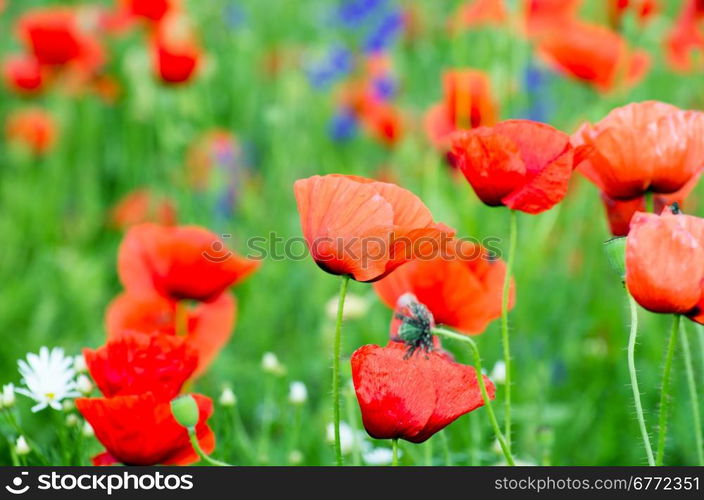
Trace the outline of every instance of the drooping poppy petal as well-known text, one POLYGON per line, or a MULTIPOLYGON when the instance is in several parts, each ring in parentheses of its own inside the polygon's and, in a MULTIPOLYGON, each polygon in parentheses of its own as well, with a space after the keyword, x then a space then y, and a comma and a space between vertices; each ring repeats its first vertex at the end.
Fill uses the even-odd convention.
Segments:
POLYGON ((90 374, 103 395, 108 398, 117 396, 136 395, 151 391, 158 399, 169 401, 178 394, 186 380, 193 374, 198 362, 198 355, 184 338, 162 334, 152 335, 130 331, 126 331, 120 334, 111 336, 106 345, 94 350, 85 348, 84 355, 90 374))
MULTIPOLYGON (((214 360, 231 337, 236 319, 236 301, 230 293, 224 293, 210 303, 200 303, 193 307, 185 305, 187 334, 185 338, 188 346, 198 353, 198 364, 194 376, 200 376, 214 360)), ((176 303, 155 294, 136 294, 124 293, 116 298, 109 306, 106 315, 106 328, 109 340, 125 332, 133 331, 155 335, 176 335, 176 303)))
POLYGON ((704 219, 680 214, 675 215, 666 210, 661 216, 639 212, 632 218, 626 246, 626 283, 629 291, 640 305, 652 312, 682 314, 698 314, 697 307, 703 295, 704 265, 704 219))
MULTIPOLYGON (((448 252, 428 260, 420 259, 408 263, 386 277, 374 283, 374 289, 386 305, 393 309, 404 294, 411 293, 430 310, 436 322, 456 329, 468 334, 478 334, 484 331, 489 323, 500 316, 505 264, 501 259, 494 258, 480 245, 467 241, 457 241, 447 247, 448 252)), ((512 307, 514 299, 512 289, 509 307, 512 307)))
POLYGON ((172 300, 186 300, 211 301, 220 296, 223 291, 244 279, 258 268, 260 262, 241 257, 229 250, 218 236, 203 228, 196 226, 183 226, 169 227, 147 223, 134 226, 127 232, 120 247, 118 258, 118 272, 122 283, 127 291, 139 294, 154 291, 172 300))
POLYGON ((347 275, 358 281, 373 281, 381 278, 414 257, 412 250, 415 244, 437 245, 443 235, 451 231, 446 227, 435 223, 429 210, 415 195, 395 185, 357 177, 333 174, 325 176, 316 176, 296 181, 294 188, 303 233, 312 257, 322 269, 332 274, 347 275))
MULTIPOLYGON (((409 357, 406 345, 391 341, 387 346, 365 345, 355 351, 351 358, 353 381, 365 428, 372 437, 379 439, 395 439, 399 438, 418 443, 424 441, 462 415, 482 406, 483 402, 476 373, 472 367, 455 363, 437 351, 418 351, 409 357)), ((485 382, 490 398, 494 396, 494 385, 485 377, 485 382)))
MULTIPOLYGON (((199 457, 193 449, 188 436, 187 430, 176 422, 171 413, 170 402, 158 400, 151 392, 138 395, 120 396, 109 398, 78 398, 75 402, 79 411, 92 427, 98 440, 105 446, 107 453, 117 461, 127 465, 187 465, 198 461, 199 457)), ((206 422, 213 412, 213 407, 210 398, 194 393, 200 415, 196 430, 198 440, 205 453, 211 453, 215 445, 215 437, 206 422)), ((97 463, 109 463, 105 455, 101 453, 97 463)))
POLYGON ((449 154, 450 161, 461 170, 481 200, 489 206, 505 206, 528 213, 536 214, 551 208, 565 197, 574 164, 574 150, 567 135, 545 124, 524 120, 508 120, 491 127, 482 127, 473 130, 456 132, 452 137, 452 144, 449 154))
POLYGON ((679 191, 694 177, 698 175, 704 165, 704 113, 695 111, 685 111, 671 105, 655 101, 645 101, 614 109, 596 125, 585 124, 573 137, 574 145, 587 145, 588 151, 578 169, 610 198, 627 200, 639 197, 649 191, 660 194, 669 194, 679 191))

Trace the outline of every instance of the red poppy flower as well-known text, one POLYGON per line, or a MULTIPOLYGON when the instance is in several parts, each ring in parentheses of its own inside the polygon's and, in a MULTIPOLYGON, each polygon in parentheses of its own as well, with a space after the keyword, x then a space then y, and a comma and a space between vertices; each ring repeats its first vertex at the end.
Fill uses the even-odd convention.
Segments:
POLYGON ((606 92, 618 87, 635 85, 644 77, 650 66, 650 58, 647 52, 640 50, 634 51, 629 48, 624 38, 617 33, 603 26, 573 20, 566 24, 558 25, 551 29, 542 31, 537 39, 537 47, 539 52, 548 63, 567 75, 592 85, 598 90, 606 92))
MULTIPOLYGON (((704 19, 704 3, 700 0, 684 0, 682 10, 665 40, 668 64, 678 71, 687 72, 695 69, 693 63, 698 52, 698 60, 701 61, 701 56, 704 52, 704 30, 701 23, 704 19)), ((702 68, 700 63, 697 68, 702 68)))
POLYGON ((704 219, 686 215, 674 214, 666 209, 661 216, 637 212, 631 222, 631 226, 626 245, 626 283, 629 291, 640 305, 653 312, 664 313, 685 314, 691 316, 694 321, 704 323, 704 219))
POLYGON ((57 127, 52 116, 42 109, 36 108, 29 108, 13 112, 8 116, 5 129, 8 142, 20 144, 35 154, 39 155, 47 152, 52 148, 56 141, 57 137, 57 127))
MULTIPOLYGON (((615 236, 626 236, 629 231, 631 219, 636 212, 646 212, 646 201, 645 196, 642 196, 628 200, 618 200, 610 198, 605 194, 601 192, 601 197, 605 207, 611 233, 615 236)), ((699 175, 695 175, 682 189, 674 193, 668 195, 664 194, 657 194, 653 195, 654 207, 654 213, 659 214, 667 207, 675 203, 682 207, 684 201, 694 188, 699 180, 699 175)))
POLYGON ((176 209, 169 198, 155 196, 149 189, 139 189, 129 193, 122 198, 111 211, 109 216, 110 224, 117 229, 124 230, 134 225, 148 222, 152 222, 167 226, 176 225, 176 209))
MULTIPOLYGON (((125 332, 132 331, 155 335, 177 335, 176 302, 155 294, 137 294, 123 293, 111 302, 107 311, 105 321, 109 339, 117 338, 125 332)), ((211 303, 200 303, 195 306, 186 306, 186 342, 198 355, 198 364, 194 376, 200 376, 212 362, 231 336, 235 324, 237 308, 235 298, 229 293, 224 293, 211 303)))
POLYGON ((121 9, 130 16, 142 18, 151 21, 156 22, 160 21, 177 6, 176 0, 121 0, 121 9))
POLYGON ((458 130, 495 125, 498 115, 498 107, 492 95, 489 76, 482 71, 470 69, 446 71, 443 76, 444 94, 443 102, 431 107, 425 115, 425 128, 427 136, 435 147, 444 151, 450 148, 451 134, 458 130))
POLYGON ((3 63, 3 76, 7 86, 13 91, 24 94, 36 94, 42 90, 44 81, 44 77, 42 69, 38 61, 31 56, 25 55, 9 56, 3 63))
MULTIPOLYGON (((106 452, 95 457, 93 461, 95 465, 107 465, 118 462, 128 465, 185 465, 196 462, 200 459, 190 444, 187 430, 175 421, 172 415, 169 401, 159 401, 152 392, 137 395, 121 396, 109 398, 78 398, 75 402, 78 410, 94 429, 96 437, 106 447, 106 452)), ((199 422, 196 427, 196 432, 199 443, 206 453, 211 453, 215 446, 215 436, 206 422, 213 412, 212 401, 205 396, 193 394, 200 411, 199 422)))
POLYGON ((418 198, 410 192, 395 185, 353 176, 333 174, 325 176, 316 176, 295 181, 294 188, 303 233, 313 260, 325 271, 337 275, 348 275, 358 281, 370 282, 380 279, 404 263, 438 249, 443 235, 452 235, 448 228, 433 221, 432 214, 418 198))
POLYGON ((669 194, 677 192, 699 173, 704 165, 704 113, 696 111, 685 111, 671 105, 654 101, 628 104, 613 110, 605 118, 595 125, 586 124, 573 136, 573 143, 580 146, 580 155, 585 161, 581 162, 578 169, 610 198, 624 200, 636 198, 649 191, 660 194, 669 194))
POLYGON ((260 262, 241 257, 229 250, 218 236, 204 228, 196 226, 183 226, 167 227, 149 223, 134 226, 127 232, 120 247, 118 258, 118 271, 122 283, 128 292, 141 293, 154 291, 172 300, 195 300, 207 302, 216 299, 228 288, 241 281, 258 268, 260 262))
POLYGON ((175 14, 166 17, 159 23, 157 31, 152 43, 152 51, 155 70, 163 82, 174 84, 184 83, 190 80, 195 73, 202 57, 202 51, 196 40, 193 30, 188 19, 183 14, 175 14))
POLYGON ((40 64, 51 66, 57 66, 75 62, 79 65, 93 68, 102 63, 103 55, 102 49, 95 39, 82 31, 74 9, 61 7, 31 9, 18 20, 18 28, 20 36, 40 64))
MULTIPOLYGON (((417 351, 407 359, 408 346, 397 342, 390 342, 387 346, 365 345, 355 351, 351 358, 352 376, 364 426, 370 436, 379 439, 403 439, 417 443, 423 442, 461 416, 483 405, 483 401, 476 373, 472 367, 455 363, 437 351, 417 351)), ((484 377, 489 396, 493 399, 495 388, 489 379, 484 377)))
POLYGON ((124 332, 109 338, 107 344, 95 350, 85 348, 83 352, 91 376, 104 396, 109 398, 117 396, 137 395, 151 391, 159 399, 169 401, 177 395, 188 378, 194 373, 198 360, 198 355, 188 344, 184 338, 167 335, 151 335, 133 332, 124 332))
POLYGON ((361 123, 370 136, 385 146, 391 147, 399 143, 403 136, 403 121, 402 116, 398 109, 389 103, 375 100, 367 100, 359 107, 359 118, 361 123))
POLYGON ((450 29, 469 28, 486 25, 500 25, 504 23, 508 20, 508 13, 503 0, 472 0, 461 5, 450 20, 450 29))
POLYGON ((623 18, 629 10, 635 13, 639 22, 644 25, 653 16, 658 13, 659 7, 657 0, 606 0, 608 5, 610 25, 615 29, 620 29, 623 18))
MULTIPOLYGON (((405 265, 386 277, 374 283, 374 289, 386 305, 394 309, 402 296, 410 292, 429 309, 438 324, 446 325, 468 334, 478 334, 484 331, 489 323, 500 316, 505 264, 501 259, 491 257, 488 251, 480 245, 467 241, 457 241, 447 246, 446 253, 430 260, 415 260, 405 265)), ((512 295, 509 308, 514 304, 512 295)))
POLYGON ((452 163, 461 170, 480 199, 489 206, 504 206, 532 214, 536 214, 549 209, 562 200, 566 194, 569 180, 573 169, 574 152, 567 135, 546 124, 524 120, 508 120, 491 127, 482 127, 468 131, 460 131, 453 135, 449 158, 452 163))

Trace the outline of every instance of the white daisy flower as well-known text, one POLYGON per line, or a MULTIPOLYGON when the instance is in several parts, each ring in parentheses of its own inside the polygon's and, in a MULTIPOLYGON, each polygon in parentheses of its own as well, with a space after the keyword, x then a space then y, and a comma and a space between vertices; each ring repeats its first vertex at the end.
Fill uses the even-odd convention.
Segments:
POLYGON ((59 348, 48 349, 44 346, 40 348, 39 354, 28 353, 25 360, 18 360, 19 370, 22 377, 22 382, 26 387, 16 389, 16 392, 31 398, 38 403, 32 407, 31 412, 37 412, 49 406, 54 409, 60 411, 62 407, 61 403, 63 399, 76 397, 80 396, 74 379, 75 373, 73 368, 74 358, 65 355, 63 349, 59 348))

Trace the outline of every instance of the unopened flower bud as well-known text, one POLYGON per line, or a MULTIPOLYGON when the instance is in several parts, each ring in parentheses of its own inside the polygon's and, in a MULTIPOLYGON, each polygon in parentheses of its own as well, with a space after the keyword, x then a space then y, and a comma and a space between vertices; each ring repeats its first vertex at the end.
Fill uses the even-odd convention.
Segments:
POLYGON ((290 384, 289 396, 288 397, 290 403, 296 405, 300 405, 306 402, 307 398, 307 390, 306 386, 303 382, 299 381, 295 381, 290 384))
POLYGON ((504 384, 506 380, 506 363, 502 360, 498 360, 493 367, 490 375, 490 379, 496 384, 504 384))
POLYGON ((15 445, 15 452, 21 456, 26 455, 30 452, 30 448, 24 436, 20 435, 17 439, 15 445))
POLYGON ((174 417, 177 422, 184 427, 189 428, 194 428, 198 422, 199 418, 199 409, 197 403, 191 394, 187 395, 181 396, 171 401, 171 410, 174 417))
POLYGON ((76 386, 79 392, 86 396, 90 394, 93 389, 93 385, 90 379, 86 375, 80 374, 76 380, 76 386))
POLYGON ((219 403, 224 407, 234 407, 237 403, 237 397, 230 387, 224 387, 219 398, 219 403))
POLYGON ((604 243, 605 249, 609 263, 614 272, 619 276, 622 281, 625 281, 626 272, 625 261, 626 237, 617 237, 609 240, 604 243))
POLYGON ((15 402, 15 391, 14 384, 10 383, 4 385, 2 389, 2 407, 7 408, 14 406, 15 402))
POLYGON ((87 365, 84 358, 83 354, 79 354, 74 357, 74 361, 73 366, 75 372, 78 373, 82 373, 87 372, 87 365))
POLYGON ((289 455, 288 460, 291 465, 297 465, 303 462, 303 455, 301 451, 299 450, 292 450, 289 455))
POLYGON ((86 421, 83 423, 82 434, 85 437, 92 437, 95 435, 94 430, 90 423, 86 421))
POLYGON ((261 364, 262 370, 266 373, 272 374, 278 376, 285 374, 285 368, 279 361, 277 357, 273 352, 267 352, 263 355, 261 364))
POLYGON ((73 413, 71 413, 66 416, 65 423, 67 427, 72 427, 76 426, 79 422, 79 419, 77 415, 73 413))

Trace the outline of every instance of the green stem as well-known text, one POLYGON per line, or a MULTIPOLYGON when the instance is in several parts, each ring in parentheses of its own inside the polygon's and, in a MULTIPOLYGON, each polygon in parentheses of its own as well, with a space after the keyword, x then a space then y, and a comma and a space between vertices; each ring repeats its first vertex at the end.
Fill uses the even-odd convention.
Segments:
POLYGON ((201 459, 202 461, 206 462, 210 465, 217 466, 230 466, 232 465, 212 458, 205 453, 202 449, 198 441, 196 433, 195 428, 192 427, 188 429, 189 438, 193 448, 201 459))
POLYGON ((647 192, 645 195, 645 211, 648 213, 653 213, 655 212, 654 201, 654 196, 652 192, 647 192))
POLYGON ((501 320, 501 325, 503 353, 506 368, 505 375, 505 429, 506 441, 509 451, 511 450, 512 423, 511 418, 511 394, 512 390, 511 383, 511 362, 509 332, 508 315, 510 292, 511 276, 516 247, 517 237, 517 216, 515 211, 511 209, 510 214, 509 247, 507 256, 502 295, 501 320))
POLYGON ((392 466, 398 466, 398 453, 399 447, 397 438, 396 438, 392 440, 392 466))
POLYGON ((445 463, 445 466, 453 466, 451 451, 450 453, 449 441, 446 432, 440 432, 440 438, 442 442, 444 459, 445 463))
POLYGON ((430 439, 425 442, 424 447, 424 462, 425 466, 432 466, 433 462, 433 441, 434 440, 430 439))
POLYGON ((658 435, 658 445, 656 459, 656 465, 663 465, 667 428, 667 424, 669 405, 671 397, 670 394, 670 378, 676 343, 676 338, 679 326, 680 319, 680 315, 674 315, 672 327, 669 338, 665 362, 663 369, 661 390, 659 408, 658 435))
POLYGON ((341 345, 341 335, 345 298, 349 281, 349 276, 343 276, 340 287, 335 332, 333 352, 332 387, 333 397, 333 406, 335 451, 336 461, 336 465, 341 466, 343 462, 340 435, 340 367, 341 345))
POLYGON ((638 422, 646 453, 649 466, 655 466, 655 461, 653 454, 652 447, 646 424, 640 396, 640 392, 637 380, 637 374, 635 364, 635 352, 638 324, 638 320, 636 303, 632 296, 628 293, 631 320, 627 354, 628 358, 628 366, 638 422))
POLYGON ((682 321, 680 330, 682 347, 685 363, 686 375, 689 389, 692 408, 692 412, 695 440, 697 451, 698 465, 704 465, 704 452, 699 402, 694 374, 691 350, 690 351, 689 341, 686 330, 682 321))
POLYGON ((496 436, 508 465, 514 466, 515 464, 511 451, 502 433, 494 412, 492 403, 487 391, 482 372, 481 356, 475 342, 471 338, 440 327, 433 328, 433 333, 442 336, 463 342, 469 345, 473 353, 475 364, 475 369, 485 407, 496 436))

